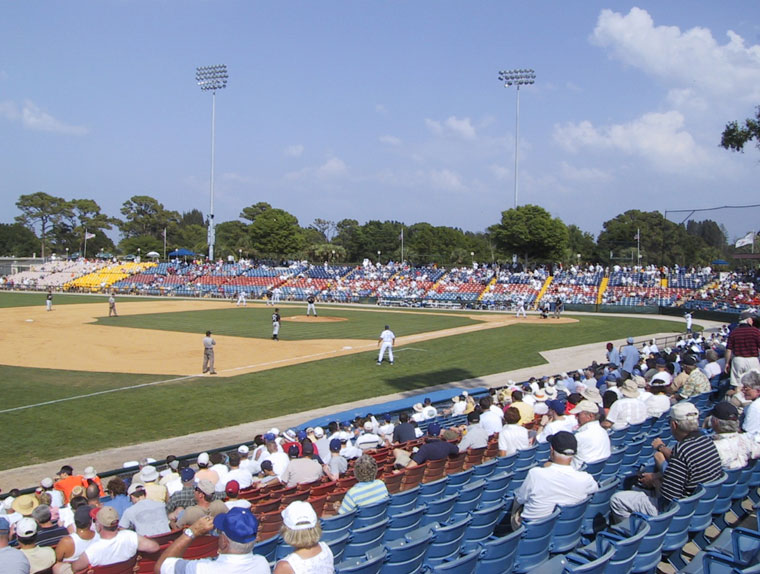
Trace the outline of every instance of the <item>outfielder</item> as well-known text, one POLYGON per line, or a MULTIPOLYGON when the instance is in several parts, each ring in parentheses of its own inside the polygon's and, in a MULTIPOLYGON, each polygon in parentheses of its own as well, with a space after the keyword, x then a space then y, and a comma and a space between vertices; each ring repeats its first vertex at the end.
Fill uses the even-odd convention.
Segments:
POLYGON ((378 346, 380 346, 379 354, 377 364, 381 366, 384 355, 387 349, 390 364, 394 365, 393 347, 395 340, 395 334, 390 329, 388 325, 385 325, 384 330, 382 331, 378 340, 378 346))
POLYGON ((272 339, 279 342, 279 333, 281 318, 278 308, 275 308, 272 317, 272 324, 273 330, 272 335, 272 339))
POLYGON ((310 294, 307 299, 307 317, 313 312, 314 316, 317 317, 317 311, 315 305, 315 298, 313 294, 310 294))

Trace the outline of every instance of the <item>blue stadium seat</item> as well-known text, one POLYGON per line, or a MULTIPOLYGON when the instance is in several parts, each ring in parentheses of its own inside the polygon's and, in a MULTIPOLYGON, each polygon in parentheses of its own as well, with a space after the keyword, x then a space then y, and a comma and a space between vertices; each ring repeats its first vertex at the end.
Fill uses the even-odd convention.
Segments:
POLYGON ((719 493, 728 476, 724 473, 718 480, 702 484, 705 492, 699 501, 688 527, 690 539, 701 549, 704 549, 708 544, 705 532, 712 522, 712 512, 719 493))
POLYGON ((592 475, 594 479, 598 481, 606 465, 607 459, 603 459, 592 463, 584 463, 582 470, 592 475))
POLYGON ((470 481, 486 478, 490 476, 496 471, 497 463, 496 459, 492 459, 492 460, 482 463, 473 467, 473 474, 470 481))
MULTIPOLYGON (((565 555, 558 555, 531 570, 531 574, 603 574, 608 570, 608 566, 615 553, 615 548, 609 541, 603 540, 599 542, 601 549, 598 556, 591 558, 580 554, 572 553, 565 555)), ((616 572, 611 569, 610 572, 616 572)))
POLYGON ((663 557, 677 570, 685 566, 685 562, 680 555, 683 548, 689 541, 689 535, 688 528, 700 500, 705 495, 705 489, 700 486, 692 495, 679 499, 679 509, 674 516, 665 534, 662 549, 663 557))
POLYGON ((373 554, 364 556, 360 559, 349 559, 341 562, 335 566, 335 574, 380 574, 387 556, 386 551, 382 549, 373 554))
POLYGON ((268 562, 273 562, 275 559, 275 552, 280 542, 281 538, 278 534, 266 540, 257 542, 254 546, 253 553, 259 555, 264 556, 268 562))
POLYGON ((728 526, 725 520, 725 515, 731 509, 733 492, 742 473, 742 469, 723 470, 727 476, 725 481, 722 485, 714 505, 712 513, 713 520, 713 524, 717 528, 722 531, 728 526))
POLYGON ((552 554, 565 553, 575 548, 581 540, 581 525, 591 497, 573 505, 559 506, 560 514, 554 527, 552 533, 550 550, 552 554))
POLYGON ((356 516, 352 526, 352 530, 363 528, 375 524, 379 521, 387 517, 387 512, 390 502, 390 498, 387 498, 368 505, 358 507, 356 516))
POLYGON ((421 570, 425 556, 433 538, 432 532, 428 530, 415 529, 404 538, 386 543, 384 549, 387 555, 385 563, 382 570, 382 574, 410 574, 418 572, 421 570))
POLYGON ((488 538, 492 535, 497 524, 505 515, 507 510, 511 508, 511 498, 509 502, 502 501, 486 506, 482 506, 470 514, 472 520, 465 533, 463 545, 475 543, 488 538))
POLYGON ((618 489, 620 485, 620 479, 615 477, 606 480, 599 483, 599 489, 592 496, 586 508, 583 520, 581 524, 581 532, 584 538, 589 541, 593 539, 597 533, 605 529, 608 523, 610 512, 610 501, 612 496, 618 489))
POLYGON ((494 471, 497 473, 501 471, 509 472, 513 469, 515 462, 517 459, 517 453, 507 456, 502 457, 500 456, 495 459, 497 462, 497 469, 494 471))
POLYGON ((653 573, 661 559, 664 536, 674 516, 678 511, 679 507, 678 502, 673 501, 667 509, 656 516, 650 516, 637 513, 632 514, 629 518, 610 529, 611 532, 623 537, 632 537, 638 530, 638 521, 645 521, 650 527, 650 531, 644 537, 635 556, 632 571, 637 574, 646 573, 653 573))
POLYGON ((425 563, 431 565, 435 565, 458 554, 467 528, 470 524, 472 519, 468 517, 457 521, 453 520, 446 524, 432 524, 422 528, 430 529, 433 535, 433 539, 425 556, 425 563))
POLYGON ((480 551, 473 551, 454 558, 442 562, 425 570, 425 574, 474 574, 476 570, 478 561, 480 555, 480 551))
POLYGON ((550 543, 554 527, 560 515, 560 509, 556 508, 550 516, 539 520, 531 521, 524 521, 525 530, 520 540, 515 559, 514 572, 518 574, 524 574, 531 571, 536 567, 549 559, 550 543))
POLYGON ((406 512, 414 508, 418 505, 418 500, 421 490, 420 486, 416 486, 407 490, 390 495, 390 503, 387 512, 388 516, 391 517, 395 514, 406 512))
POLYGON ((510 488, 512 478, 514 474, 505 472, 499 472, 492 475, 486 479, 486 485, 480 500, 480 505, 488 505, 503 500, 510 488))
POLYGON ((449 478, 444 476, 443 478, 427 483, 421 483, 419 486, 419 494, 416 503, 419 505, 428 503, 439 498, 444 495, 449 478))
POLYGON ((511 574, 513 570, 514 561, 517 551, 518 544, 526 529, 522 525, 518 529, 504 536, 500 537, 492 536, 477 543, 467 543, 462 545, 462 552, 468 552, 479 549, 480 555, 476 569, 476 574, 511 574))
POLYGON ((349 542, 345 549, 344 558, 353 558, 360 557, 370 549, 380 544, 389 521, 387 517, 371 525, 361 528, 352 528, 349 542))
POLYGON ((603 482, 608 479, 617 477, 620 469, 625 451, 625 447, 613 447, 610 455, 607 459, 604 467, 598 479, 598 482, 603 482))
POLYGON ((321 527, 323 532, 322 536, 322 540, 328 542, 334 539, 340 538, 345 534, 349 532, 352 526, 357 513, 356 509, 344 514, 338 514, 330 517, 320 518, 321 527))
POLYGON ((448 475, 448 482, 445 491, 446 494, 458 493, 464 485, 466 485, 470 480, 474 472, 473 468, 453 474, 448 475))
POLYGON ((323 535, 322 541, 326 542, 332 551, 334 559, 334 563, 339 563, 342 559, 349 541, 351 534, 348 532, 344 532, 339 536, 330 540, 325 540, 323 535))
POLYGON ((479 503, 486 485, 485 481, 481 479, 474 482, 470 482, 459 491, 459 495, 455 503, 452 513, 452 520, 458 520, 468 515, 476 509, 479 503))
POLYGON ((426 503, 426 511, 422 520, 422 526, 437 522, 440 523, 448 521, 453 511, 454 506, 458 497, 458 494, 452 494, 448 495, 445 495, 433 501, 426 503))
MULTIPOLYGON (((600 532, 597 538, 597 543, 593 556, 600 556, 599 541, 606 540, 613 544, 615 548, 615 553, 608 567, 609 571, 615 574, 628 574, 632 571, 638 550, 645 536, 650 532, 650 528, 649 524, 643 521, 639 521, 635 526, 635 530, 631 536, 624 537, 608 532, 600 532)), ((578 552, 582 554, 593 545, 589 546, 578 552)))
POLYGON ((389 524, 382 539, 387 542, 404 537, 406 533, 420 526, 424 514, 426 510, 426 506, 420 506, 407 511, 393 514, 389 518, 389 524))

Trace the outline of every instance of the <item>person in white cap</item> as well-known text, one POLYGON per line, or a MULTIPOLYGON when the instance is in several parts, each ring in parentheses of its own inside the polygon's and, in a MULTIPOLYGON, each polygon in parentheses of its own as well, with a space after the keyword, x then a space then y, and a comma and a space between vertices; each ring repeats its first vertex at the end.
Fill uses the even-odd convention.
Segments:
POLYGON ((30 572, 35 573, 50 568, 56 561, 55 551, 50 547, 41 547, 36 544, 37 524, 33 518, 27 517, 23 517, 16 525, 16 537, 19 549, 26 555, 30 565, 30 572))
POLYGON ((600 413, 598 405, 587 399, 583 399, 569 412, 576 417, 578 425, 575 435, 577 442, 577 452, 573 459, 573 468, 580 468, 584 463, 588 464, 597 462, 608 458, 611 453, 611 443, 608 432, 599 423, 600 413))
POLYGON ((146 498, 146 491, 143 484, 131 484, 127 492, 133 505, 125 510, 119 521, 120 528, 133 530, 142 536, 154 536, 170 532, 170 528, 165 503, 146 498))
POLYGON ((220 477, 216 471, 210 469, 211 464, 209 454, 206 452, 202 452, 197 459, 197 465, 199 469, 196 474, 196 482, 202 480, 208 480, 214 484, 218 483, 220 477))
POLYGON ((373 425, 371 421, 366 421, 363 426, 363 432, 355 439, 355 446, 364 451, 376 449, 381 445, 381 440, 380 436, 373 432, 373 425))
POLYGON ((602 424, 605 428, 611 428, 617 430, 626 428, 630 425, 638 424, 644 422, 648 416, 646 404, 638 398, 640 394, 636 383, 633 380, 629 379, 622 384, 620 390, 624 397, 617 400, 611 406, 606 419, 602 424))
POLYGON ((282 511, 283 523, 282 536, 286 544, 294 548, 293 552, 277 562, 273 574, 293 574, 309 572, 311 574, 332 574, 334 570, 333 562, 334 558, 330 547, 325 543, 320 541, 322 533, 318 518, 310 503, 303 501, 294 501, 282 511))
POLYGON ((151 465, 145 465, 140 472, 140 478, 145 488, 145 491, 148 499, 156 501, 165 504, 168 499, 167 488, 158 483, 159 478, 159 474, 155 466, 151 465))
POLYGON ((64 506, 64 498, 62 492, 53 488, 53 480, 49 477, 44 477, 40 482, 40 486, 44 492, 50 494, 51 498, 51 506, 58 508, 64 506))

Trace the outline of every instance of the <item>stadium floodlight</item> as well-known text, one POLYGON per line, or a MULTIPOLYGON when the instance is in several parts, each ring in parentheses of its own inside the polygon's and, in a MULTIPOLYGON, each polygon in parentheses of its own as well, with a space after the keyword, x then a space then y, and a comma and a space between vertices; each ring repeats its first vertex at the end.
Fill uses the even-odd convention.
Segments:
POLYGON ((520 87, 526 85, 531 85, 535 83, 536 74, 533 69, 515 69, 511 70, 503 70, 499 72, 498 78, 504 85, 507 88, 514 86, 516 87, 516 118, 515 141, 515 157, 514 180, 514 207, 516 208, 518 204, 518 179, 519 157, 519 101, 520 87))
POLYGON ((228 76, 226 65, 215 65, 211 66, 205 66, 196 68, 196 81, 202 91, 212 91, 212 115, 211 138, 211 162, 210 185, 210 202, 208 236, 209 252, 209 260, 214 261, 215 233, 214 206, 214 178, 215 156, 215 99, 216 91, 225 88, 227 84, 228 76))

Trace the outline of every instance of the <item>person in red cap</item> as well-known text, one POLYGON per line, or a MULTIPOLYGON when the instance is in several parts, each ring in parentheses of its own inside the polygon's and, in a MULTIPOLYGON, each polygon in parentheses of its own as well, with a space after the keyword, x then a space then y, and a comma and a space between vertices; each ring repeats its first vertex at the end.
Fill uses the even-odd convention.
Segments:
POLYGON ((240 484, 235 480, 231 480, 226 483, 225 492, 227 499, 224 503, 227 508, 230 509, 237 507, 245 509, 250 509, 251 505, 250 501, 243 498, 239 498, 240 484))
POLYGON ((182 532, 163 552, 157 562, 154 569, 155 574, 195 574, 199 572, 206 574, 270 574, 271 570, 265 557, 252 553, 258 530, 258 520, 248 509, 234 508, 213 518, 208 516, 200 518, 182 532), (212 559, 188 560, 181 558, 194 538, 208 534, 215 528, 219 534, 218 539, 219 556, 212 559))

